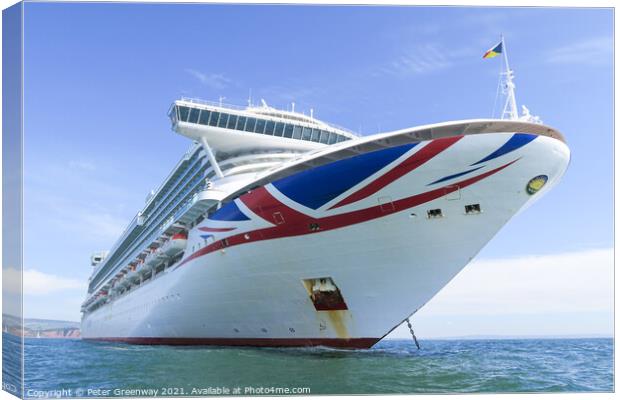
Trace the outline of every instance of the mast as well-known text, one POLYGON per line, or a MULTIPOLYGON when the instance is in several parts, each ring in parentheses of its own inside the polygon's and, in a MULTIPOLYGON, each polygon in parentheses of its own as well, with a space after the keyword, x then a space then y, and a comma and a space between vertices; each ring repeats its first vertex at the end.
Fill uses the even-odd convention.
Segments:
POLYGON ((510 69, 508 60, 506 44, 503 35, 501 35, 502 50, 505 68, 504 72, 501 73, 504 81, 503 92, 506 97, 506 99, 502 114, 502 119, 515 120, 519 119, 518 111, 515 93, 514 75, 512 70, 510 69))

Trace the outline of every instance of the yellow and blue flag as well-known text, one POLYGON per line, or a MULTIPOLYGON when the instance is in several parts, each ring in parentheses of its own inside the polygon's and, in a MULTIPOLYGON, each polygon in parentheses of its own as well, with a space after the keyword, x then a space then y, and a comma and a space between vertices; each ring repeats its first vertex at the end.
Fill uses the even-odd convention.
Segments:
POLYGON ((496 57, 498 55, 502 53, 503 41, 500 41, 498 44, 486 52, 484 54, 482 58, 484 59, 496 57))

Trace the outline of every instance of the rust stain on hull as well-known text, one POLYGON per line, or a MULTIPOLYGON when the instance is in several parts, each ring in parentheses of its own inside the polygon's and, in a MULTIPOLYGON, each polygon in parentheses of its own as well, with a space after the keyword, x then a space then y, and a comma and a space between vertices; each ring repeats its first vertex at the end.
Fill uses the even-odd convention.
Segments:
POLYGON ((338 338, 347 339, 351 337, 348 331, 347 323, 351 318, 350 312, 346 310, 336 310, 332 311, 325 311, 319 312, 326 314, 338 338))

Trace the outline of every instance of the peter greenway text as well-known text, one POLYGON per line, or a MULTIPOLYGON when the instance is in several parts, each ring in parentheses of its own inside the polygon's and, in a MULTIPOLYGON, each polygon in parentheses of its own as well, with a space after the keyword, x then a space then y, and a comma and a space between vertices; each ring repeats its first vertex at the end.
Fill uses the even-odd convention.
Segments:
POLYGON ((223 386, 209 386, 207 387, 193 387, 189 388, 179 387, 145 388, 115 388, 111 389, 97 388, 89 388, 42 390, 27 389, 25 397, 36 398, 105 397, 136 397, 177 396, 242 395, 284 395, 311 394, 310 387, 286 387, 264 386, 227 387, 223 386))

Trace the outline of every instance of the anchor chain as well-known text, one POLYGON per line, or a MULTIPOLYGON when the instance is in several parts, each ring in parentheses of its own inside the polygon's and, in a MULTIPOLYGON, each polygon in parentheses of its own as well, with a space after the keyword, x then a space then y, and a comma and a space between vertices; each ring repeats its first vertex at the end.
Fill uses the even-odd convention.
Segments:
POLYGON ((420 347, 420 346, 416 337, 410 321, 408 317, 406 320, 408 327, 413 339, 416 346, 419 351, 420 347))

